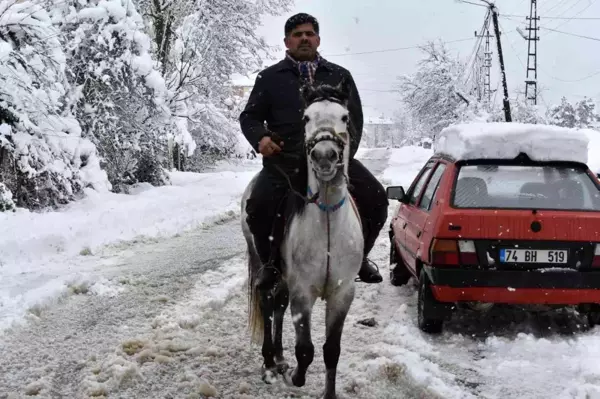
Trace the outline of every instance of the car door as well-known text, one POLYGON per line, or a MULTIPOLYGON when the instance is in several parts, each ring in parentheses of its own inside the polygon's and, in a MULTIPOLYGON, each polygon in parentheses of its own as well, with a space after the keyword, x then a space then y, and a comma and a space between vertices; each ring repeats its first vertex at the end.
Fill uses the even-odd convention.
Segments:
POLYGON ((415 255, 413 259, 415 263, 409 266, 416 268, 416 259, 422 259, 421 252, 427 251, 431 238, 432 230, 431 226, 434 226, 434 220, 435 216, 432 211, 435 204, 435 196, 447 166, 444 162, 440 161, 435 167, 432 172, 415 207, 411 211, 409 222, 407 226, 405 239, 408 247, 415 255))
POLYGON ((415 260, 415 253, 410 246, 411 242, 407 238, 406 232, 409 226, 411 218, 419 197, 423 189, 432 169, 437 162, 434 160, 430 160, 423 168, 411 186, 411 187, 407 193, 408 201, 405 203, 401 204, 398 214, 398 219, 397 223, 399 227, 396 231, 398 232, 396 238, 401 255, 408 267, 414 268, 415 260))

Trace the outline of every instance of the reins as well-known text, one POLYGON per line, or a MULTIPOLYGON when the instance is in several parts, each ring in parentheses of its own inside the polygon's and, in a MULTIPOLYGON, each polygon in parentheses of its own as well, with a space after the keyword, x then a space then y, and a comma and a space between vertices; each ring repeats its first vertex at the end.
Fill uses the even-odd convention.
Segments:
MULTIPOLYGON (((322 292, 321 299, 325 299, 327 287, 330 279, 331 261, 331 228, 330 213, 335 212, 343 203, 343 202, 337 207, 330 207, 321 208, 317 202, 320 195, 320 190, 310 195, 310 188, 307 189, 308 195, 304 195, 295 190, 291 182, 289 175, 277 164, 272 165, 283 175, 287 182, 291 192, 298 196, 307 204, 315 203, 320 209, 326 213, 327 252, 326 253, 326 271, 325 280, 322 292)), ((346 145, 340 134, 338 134, 333 128, 325 127, 317 130, 311 140, 307 141, 306 146, 307 154, 318 142, 325 141, 335 141, 342 149, 338 163, 343 165, 343 151, 346 145), (315 137, 320 133, 328 133, 332 136, 328 136, 315 137)), ((328 203, 328 195, 327 184, 325 184, 325 203, 328 203)), ((349 183, 348 176, 344 175, 347 184, 349 183)), ((283 156, 299 157, 287 154, 283 156)))

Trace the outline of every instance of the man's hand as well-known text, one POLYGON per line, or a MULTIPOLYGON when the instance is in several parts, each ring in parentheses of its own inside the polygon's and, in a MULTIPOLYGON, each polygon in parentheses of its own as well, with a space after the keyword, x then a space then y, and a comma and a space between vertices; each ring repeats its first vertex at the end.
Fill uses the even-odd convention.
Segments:
POLYGON ((265 136, 260 140, 258 148, 262 156, 267 157, 271 156, 280 152, 283 145, 283 141, 280 141, 278 145, 273 141, 271 137, 265 136))

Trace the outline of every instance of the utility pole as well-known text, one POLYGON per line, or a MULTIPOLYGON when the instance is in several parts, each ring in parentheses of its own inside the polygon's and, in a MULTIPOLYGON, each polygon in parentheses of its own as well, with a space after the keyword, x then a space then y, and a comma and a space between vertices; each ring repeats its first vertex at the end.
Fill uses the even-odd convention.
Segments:
POLYGON ((526 100, 530 102, 534 105, 537 105, 537 45, 539 40, 538 31, 539 31, 538 22, 540 19, 537 14, 537 0, 531 0, 530 12, 530 16, 525 18, 529 21, 529 25, 527 29, 528 35, 526 39, 528 43, 528 55, 526 77, 525 84, 526 82, 525 92, 526 100))
POLYGON ((502 49, 498 19, 497 9, 493 3, 488 3, 490 10, 492 14, 492 18, 494 26, 495 35, 497 40, 498 54, 501 72, 504 93, 503 104, 506 122, 512 122, 511 113, 508 90, 504 61, 502 49))
POLYGON ((483 90, 482 91, 479 100, 484 102, 488 107, 491 103, 491 74, 492 58, 491 43, 490 39, 494 37, 494 35, 490 35, 489 23, 485 30, 485 35, 479 35, 478 36, 476 32, 476 37, 481 37, 485 38, 485 43, 482 60, 481 67, 481 78, 483 90))
MULTIPOLYGON (((495 4, 487 0, 480 0, 488 5, 489 10, 492 15, 492 19, 494 27, 494 31, 496 39, 500 67, 503 86, 504 95, 503 102, 503 106, 505 117, 506 122, 512 122, 511 113, 508 90, 504 61, 501 42, 497 8, 496 8, 495 4)), ((470 2, 462 1, 470 4, 470 2)))

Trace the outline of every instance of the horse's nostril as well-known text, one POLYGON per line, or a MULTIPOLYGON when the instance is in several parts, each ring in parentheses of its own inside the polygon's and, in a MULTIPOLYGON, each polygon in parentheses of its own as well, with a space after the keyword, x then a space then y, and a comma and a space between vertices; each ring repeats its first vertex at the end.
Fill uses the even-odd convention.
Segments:
POLYGON ((328 160, 333 161, 337 159, 337 152, 335 150, 331 149, 330 148, 327 152, 327 156, 328 160))

